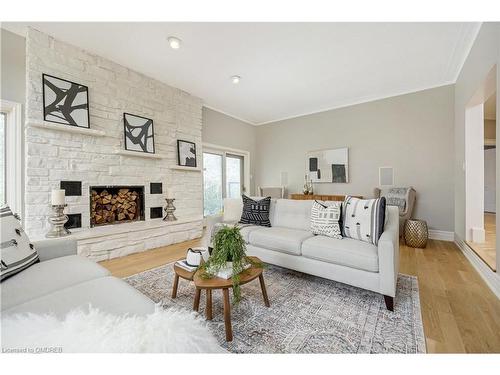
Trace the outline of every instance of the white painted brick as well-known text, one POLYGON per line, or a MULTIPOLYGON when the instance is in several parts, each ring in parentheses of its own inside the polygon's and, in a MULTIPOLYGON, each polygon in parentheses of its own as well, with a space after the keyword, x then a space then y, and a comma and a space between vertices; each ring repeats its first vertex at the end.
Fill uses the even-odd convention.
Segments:
MULTIPOLYGON (((50 190, 59 186, 60 180, 73 180, 82 181, 83 196, 79 197, 68 197, 67 213, 82 213, 83 231, 88 230, 90 217, 89 206, 89 186, 102 185, 145 185, 145 215, 149 221, 149 207, 165 206, 164 195, 149 195, 149 182, 163 182, 165 188, 170 185, 178 198, 176 215, 180 218, 188 216, 199 216, 202 212, 202 173, 173 172, 168 168, 176 164, 176 138, 194 140, 198 145, 198 157, 201 163, 201 99, 107 60, 55 39, 35 30, 29 30, 27 37, 27 72, 28 80, 26 117, 42 120, 42 93, 41 76, 43 72, 87 85, 89 89, 91 129, 104 130, 106 136, 100 137, 34 128, 26 128, 26 217, 30 217, 28 229, 43 236, 48 227, 47 218, 51 211, 49 206, 50 190), (152 118, 154 122, 156 152, 167 156, 162 160, 121 156, 114 153, 115 149, 123 147, 123 111, 152 118)), ((194 223, 177 225, 135 233, 128 233, 78 244, 79 253, 97 261, 170 244, 199 236, 202 229, 201 220, 194 223)))
POLYGON ((28 144, 27 151, 28 155, 42 156, 49 157, 53 157, 58 155, 58 150, 57 146, 55 146, 44 144, 34 143, 36 144, 28 144))

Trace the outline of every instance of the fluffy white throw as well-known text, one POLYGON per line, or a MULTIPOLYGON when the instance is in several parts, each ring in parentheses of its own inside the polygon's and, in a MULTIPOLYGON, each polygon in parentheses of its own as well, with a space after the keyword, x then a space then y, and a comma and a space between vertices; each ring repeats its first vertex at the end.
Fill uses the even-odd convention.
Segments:
POLYGON ((102 312, 97 309, 89 307, 89 309, 72 311, 63 319, 59 319, 53 315, 22 314, 2 317, 1 345, 4 352, 28 348, 35 352, 49 348, 61 348, 62 353, 114 353, 118 352, 139 353, 218 353, 225 352, 219 345, 209 330, 205 322, 190 311, 173 309, 165 310, 157 306, 155 313, 145 316, 120 316, 102 312))

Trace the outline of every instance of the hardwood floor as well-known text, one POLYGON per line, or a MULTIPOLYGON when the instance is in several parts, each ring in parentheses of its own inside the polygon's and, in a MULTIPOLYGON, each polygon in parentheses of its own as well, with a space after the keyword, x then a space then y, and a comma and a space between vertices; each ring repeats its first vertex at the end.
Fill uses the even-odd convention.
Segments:
MULTIPOLYGON (((400 250, 400 273, 418 276, 423 321, 428 353, 488 353, 492 352, 500 353, 500 302, 487 286, 458 248, 451 242, 430 240, 426 249, 416 249, 401 245, 400 250)), ((115 276, 124 277, 183 258, 188 247, 200 245, 200 239, 148 251, 99 263, 109 269, 115 276)))
POLYGON ((466 242, 472 250, 494 271, 496 271, 496 214, 492 213, 484 213, 485 243, 476 243, 468 241, 466 242))

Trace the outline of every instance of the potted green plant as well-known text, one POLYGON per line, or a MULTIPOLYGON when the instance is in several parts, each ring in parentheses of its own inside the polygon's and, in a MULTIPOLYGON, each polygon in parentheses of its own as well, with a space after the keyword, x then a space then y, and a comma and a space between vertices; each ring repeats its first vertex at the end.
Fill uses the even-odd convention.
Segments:
POLYGON ((229 261, 232 263, 232 269, 233 299, 233 303, 237 304, 241 300, 240 279, 240 274, 249 264, 258 267, 262 267, 263 265, 254 261, 246 256, 246 245, 238 226, 232 226, 224 225, 214 234, 212 247, 213 249, 210 258, 200 267, 202 271, 201 277, 206 278, 211 278, 216 277, 219 271, 227 267, 229 261))

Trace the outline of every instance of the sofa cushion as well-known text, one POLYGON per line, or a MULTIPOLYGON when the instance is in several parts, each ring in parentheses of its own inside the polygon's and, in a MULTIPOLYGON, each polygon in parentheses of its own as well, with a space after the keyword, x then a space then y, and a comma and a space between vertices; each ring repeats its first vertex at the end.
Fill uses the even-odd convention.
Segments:
POLYGON ((269 197, 258 200, 254 200, 242 194, 243 204, 243 209, 240 221, 238 221, 242 224, 251 224, 268 227, 271 227, 270 216, 270 212, 271 198, 269 197))
POLYGON ((5 205, 0 208, 0 232, 1 236, 0 251, 1 264, 0 269, 0 282, 15 275, 28 268, 39 261, 38 253, 21 226, 19 218, 13 214, 9 207, 5 205))
POLYGON ((309 231, 300 230, 280 227, 272 227, 270 228, 259 228, 250 232, 249 235, 249 242, 251 245, 277 251, 294 255, 301 255, 301 246, 303 241, 313 236, 313 234, 309 231))
POLYGON ((384 230, 386 204, 385 197, 374 199, 363 199, 347 196, 342 207, 342 228, 344 237, 348 237, 377 245, 378 241, 384 230))
POLYGON ((85 281, 104 277, 109 275, 109 271, 84 257, 74 255, 64 257, 56 258, 38 263, 20 273, 13 276, 2 282, 1 287, 1 309, 4 310, 31 300, 85 281))
POLYGON ((315 236, 304 241, 302 245, 302 256, 309 258, 336 264, 367 271, 378 272, 379 268, 378 263, 378 248, 373 244, 349 238, 345 238, 340 240, 324 236, 315 236))
POLYGON ((155 306, 154 302, 122 280, 111 276, 108 276, 84 282, 20 304, 1 313, 7 315, 20 313, 53 314, 58 317, 63 317, 70 311, 77 308, 87 308, 91 306, 105 312, 116 314, 145 315, 155 311, 155 306))
POLYGON ((329 236, 333 238, 342 239, 341 231, 339 222, 341 218, 341 202, 332 202, 326 205, 314 200, 312 207, 311 214, 311 231, 313 234, 329 236))
POLYGON ((271 223, 273 226, 290 228, 306 231, 310 231, 310 223, 312 203, 314 201, 308 200, 300 200, 281 199, 277 200, 274 208, 274 212, 272 216, 271 223))
POLYGON ((240 228, 240 232, 243 238, 246 243, 249 243, 249 236, 251 232, 257 229, 261 228, 261 227, 254 225, 245 225, 239 224, 240 228))

